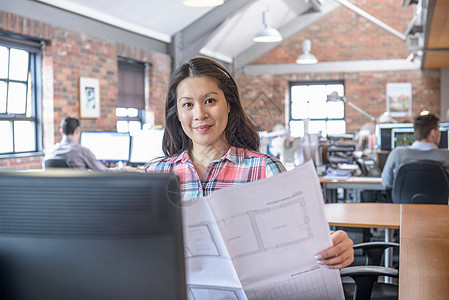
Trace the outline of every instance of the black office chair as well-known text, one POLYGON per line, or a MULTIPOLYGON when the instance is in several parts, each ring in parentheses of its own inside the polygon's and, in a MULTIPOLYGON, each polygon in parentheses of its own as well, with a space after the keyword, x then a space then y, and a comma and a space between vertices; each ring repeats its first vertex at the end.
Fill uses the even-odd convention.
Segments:
POLYGON ((361 243, 353 246, 354 250, 361 250, 365 256, 362 265, 356 265, 356 261, 350 266, 340 270, 340 274, 342 279, 345 297, 346 300, 375 300, 379 299, 386 300, 392 299, 390 300, 398 299, 398 285, 394 283, 389 283, 379 282, 379 277, 384 276, 397 278, 399 274, 398 270, 395 268, 388 268, 380 266, 382 257, 385 249, 391 247, 399 249, 399 243, 375 242, 370 242, 368 243, 361 243), (352 278, 353 282, 345 279, 348 277, 352 278))
POLYGON ((394 180, 392 188, 392 199, 394 203, 425 204, 448 204, 449 190, 449 182, 448 175, 443 165, 438 162, 426 160, 418 160, 416 161, 408 161, 400 166, 394 180))
POLYGON ((58 156, 55 156, 54 158, 48 159, 44 161, 44 169, 59 168, 72 168, 69 162, 62 157, 58 156))

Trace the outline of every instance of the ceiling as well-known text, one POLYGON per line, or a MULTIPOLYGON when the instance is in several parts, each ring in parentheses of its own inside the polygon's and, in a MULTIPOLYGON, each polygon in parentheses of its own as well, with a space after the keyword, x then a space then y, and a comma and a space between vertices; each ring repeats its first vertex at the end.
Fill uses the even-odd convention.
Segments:
POLYGON ((428 7, 427 22, 425 48, 428 50, 424 52, 423 61, 423 68, 449 68, 449 0, 430 0, 428 7))
MULTIPOLYGON (((337 2, 348 1, 343 0, 226 0, 224 5, 214 8, 192 8, 184 6, 181 0, 65 0, 37 0, 37 1, 104 22, 139 34, 169 44, 171 48, 171 54, 175 65, 199 53, 229 63, 233 63, 236 68, 244 66, 265 52, 276 46, 278 43, 261 44, 251 41, 255 34, 263 29, 262 12, 268 10, 271 16, 272 26, 279 30, 285 39, 295 34, 319 18, 341 5, 337 2)), ((423 68, 430 68, 449 67, 449 51, 440 51, 449 48, 449 0, 429 0, 428 9, 423 9, 423 14, 427 12, 427 20, 431 26, 425 26, 425 37, 419 46, 430 50, 423 53, 423 68)))

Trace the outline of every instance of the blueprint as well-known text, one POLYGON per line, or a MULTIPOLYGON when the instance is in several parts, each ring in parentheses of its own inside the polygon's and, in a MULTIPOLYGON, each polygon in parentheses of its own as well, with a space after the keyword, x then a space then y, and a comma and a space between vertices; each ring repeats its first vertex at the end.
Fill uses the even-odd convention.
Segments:
POLYGON ((237 299, 273 300, 302 299, 344 299, 339 271, 328 269, 316 263, 314 256, 320 251, 332 246, 329 228, 326 218, 320 185, 312 161, 290 171, 265 179, 213 192, 210 196, 183 203, 183 217, 188 290, 189 299, 237 299))

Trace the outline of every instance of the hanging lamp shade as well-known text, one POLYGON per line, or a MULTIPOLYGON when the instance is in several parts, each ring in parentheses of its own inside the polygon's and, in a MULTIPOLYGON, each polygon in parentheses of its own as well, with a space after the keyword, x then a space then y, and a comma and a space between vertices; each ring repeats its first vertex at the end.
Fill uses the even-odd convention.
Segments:
POLYGON ((318 62, 317 58, 312 54, 311 53, 311 41, 307 39, 305 39, 302 46, 303 50, 303 54, 299 55, 296 61, 297 64, 314 64, 318 62))
POLYGON ((186 6, 195 7, 210 7, 222 5, 224 2, 224 0, 183 0, 183 4, 186 6))
POLYGON ((272 27, 271 24, 271 17, 268 11, 264 11, 263 14, 263 19, 264 29, 256 34, 253 39, 254 42, 263 42, 267 43, 272 42, 279 42, 283 40, 282 36, 279 31, 272 27))

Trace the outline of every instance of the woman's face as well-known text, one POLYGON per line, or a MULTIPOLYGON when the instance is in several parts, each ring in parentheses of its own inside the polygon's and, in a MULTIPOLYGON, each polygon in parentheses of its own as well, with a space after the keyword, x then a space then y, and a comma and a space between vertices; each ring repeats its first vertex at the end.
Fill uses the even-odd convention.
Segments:
POLYGON ((177 88, 177 106, 178 118, 182 126, 183 131, 192 141, 194 147, 210 147, 216 145, 218 148, 223 142, 227 143, 224 132, 227 125, 230 107, 225 98, 223 91, 219 88, 214 79, 203 76, 198 77, 189 77, 180 82, 177 88))

